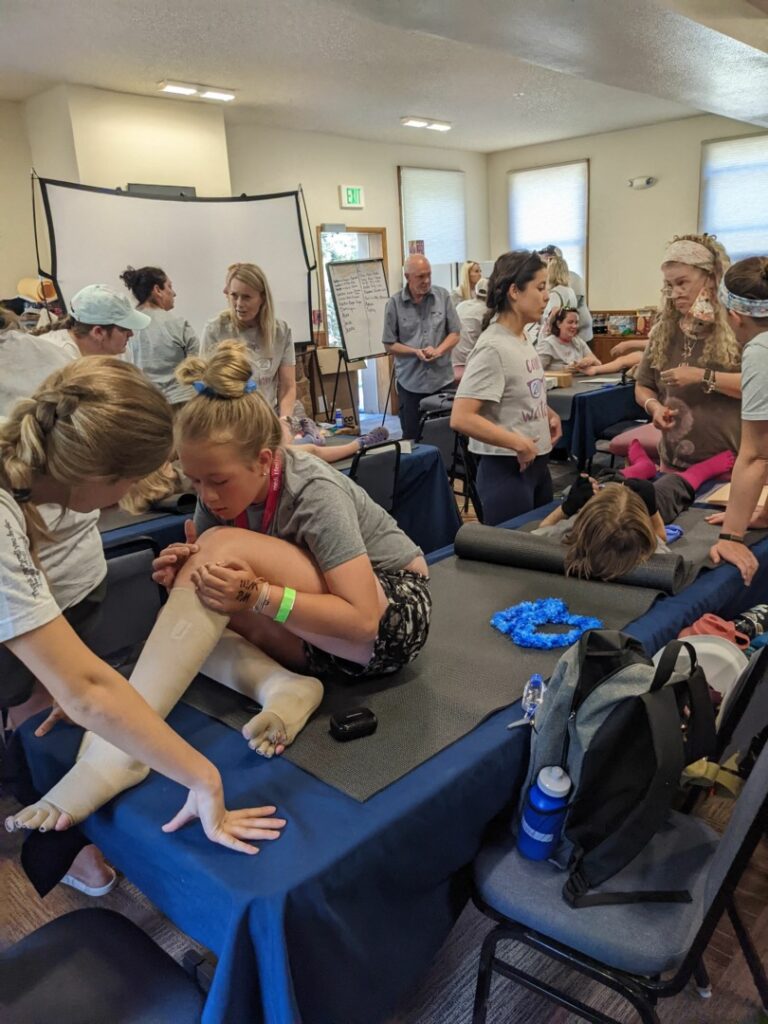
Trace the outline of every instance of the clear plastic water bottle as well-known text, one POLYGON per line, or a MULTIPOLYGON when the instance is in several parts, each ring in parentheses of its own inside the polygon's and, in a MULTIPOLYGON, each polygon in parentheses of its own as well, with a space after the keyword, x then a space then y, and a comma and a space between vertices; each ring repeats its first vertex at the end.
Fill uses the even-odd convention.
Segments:
POLYGON ((559 840, 566 812, 571 785, 571 781, 564 769, 558 766, 543 767, 539 773, 535 784, 530 788, 517 835, 517 849, 522 856, 531 860, 544 860, 552 855, 559 840))
POLYGON ((335 427, 338 431, 344 427, 344 417, 341 408, 336 408, 334 418, 335 427))
POLYGON ((538 673, 534 673, 530 678, 525 685, 521 701, 521 705, 525 720, 532 723, 535 717, 537 709, 542 702, 546 691, 546 685, 542 676, 538 673))

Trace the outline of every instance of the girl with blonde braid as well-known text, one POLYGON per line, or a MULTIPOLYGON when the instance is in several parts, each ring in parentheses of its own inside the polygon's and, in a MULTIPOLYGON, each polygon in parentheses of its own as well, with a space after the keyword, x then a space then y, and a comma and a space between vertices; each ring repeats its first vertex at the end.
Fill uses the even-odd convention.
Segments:
MULTIPOLYGON (((114 358, 94 357, 75 361, 50 375, 30 398, 19 401, 0 430, 0 641, 41 681, 71 720, 91 730, 81 744, 79 784, 73 789, 60 782, 61 802, 43 801, 6 819, 6 829, 62 830, 83 819, 105 793, 109 799, 116 774, 129 786, 143 780, 150 766, 190 790, 185 806, 163 829, 172 832, 198 815, 209 839, 238 851, 257 853, 248 840, 277 838, 284 821, 273 818, 274 806, 227 812, 220 775, 214 766, 176 734, 149 705, 162 706, 163 658, 176 661, 179 672, 190 670, 184 601, 166 604, 159 617, 178 641, 164 652, 148 641, 129 683, 87 648, 62 613, 52 593, 67 556, 67 537, 57 536, 55 523, 47 528, 37 506, 54 503, 80 513, 115 504, 134 482, 164 463, 172 446, 172 413, 162 396, 137 368, 114 358)), ((198 644, 217 640, 218 617, 197 624, 198 644)), ((0 677, 0 697, 6 677, 0 677)))

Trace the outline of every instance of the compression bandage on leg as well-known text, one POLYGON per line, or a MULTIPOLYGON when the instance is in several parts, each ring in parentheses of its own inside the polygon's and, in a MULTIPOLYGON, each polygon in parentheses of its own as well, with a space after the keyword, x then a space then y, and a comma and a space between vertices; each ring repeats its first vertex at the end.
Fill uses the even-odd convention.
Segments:
MULTIPOLYGON (((205 607, 192 589, 175 588, 160 613, 130 678, 130 683, 161 717, 166 717, 178 701, 222 635, 229 618, 205 607)), ((11 819, 17 827, 46 831, 52 829, 62 812, 69 815, 74 823, 79 822, 120 792, 141 782, 149 772, 148 768, 105 740, 87 731, 79 748, 77 763, 38 803, 24 809, 11 819)))
POLYGON ((256 701, 264 709, 243 726, 242 732, 250 747, 263 756, 270 757, 281 748, 290 744, 322 700, 324 686, 317 678, 297 674, 284 667, 240 635, 227 629, 218 644, 202 667, 201 672, 218 682, 256 701))

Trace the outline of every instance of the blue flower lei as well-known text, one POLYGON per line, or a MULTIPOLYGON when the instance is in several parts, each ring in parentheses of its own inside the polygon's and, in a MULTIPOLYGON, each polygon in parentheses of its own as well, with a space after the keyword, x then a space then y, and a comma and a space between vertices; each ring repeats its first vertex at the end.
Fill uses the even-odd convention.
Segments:
POLYGON ((490 620, 491 625, 519 646, 544 650, 571 646, 588 630, 602 628, 604 623, 596 618, 569 614, 568 607, 562 599, 546 598, 531 602, 524 602, 495 613, 490 620), (563 633, 540 633, 537 628, 547 624, 563 624, 572 625, 573 629, 563 633))

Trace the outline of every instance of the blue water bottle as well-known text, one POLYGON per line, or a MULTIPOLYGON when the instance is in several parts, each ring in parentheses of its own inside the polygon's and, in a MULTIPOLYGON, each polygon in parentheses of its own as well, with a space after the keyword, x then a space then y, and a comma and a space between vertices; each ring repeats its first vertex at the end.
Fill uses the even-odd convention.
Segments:
POLYGON ((549 766, 541 769, 535 784, 530 788, 518 831, 517 846, 519 853, 524 857, 531 860, 544 860, 552 855, 559 840, 567 807, 571 781, 565 770, 558 766, 549 766))
POLYGON ((334 421, 336 430, 341 430, 344 426, 344 416, 341 408, 337 408, 335 411, 334 421))

